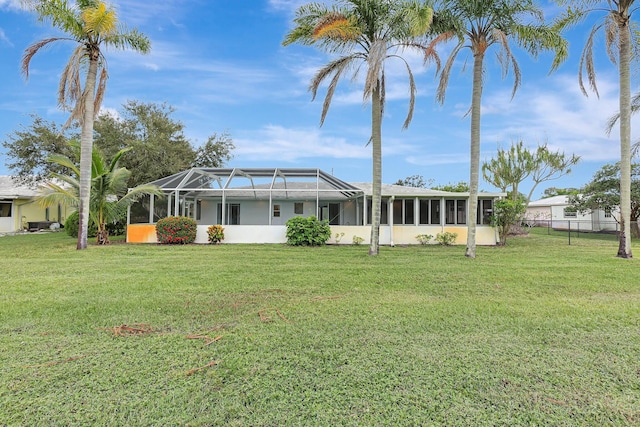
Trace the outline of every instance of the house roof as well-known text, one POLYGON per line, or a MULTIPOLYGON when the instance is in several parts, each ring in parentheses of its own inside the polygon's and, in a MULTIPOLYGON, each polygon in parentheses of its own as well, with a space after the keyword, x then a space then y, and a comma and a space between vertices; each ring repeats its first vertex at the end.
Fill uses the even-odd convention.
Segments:
POLYGON ((39 193, 37 185, 27 185, 14 180, 11 176, 0 176, 0 199, 10 200, 11 199, 28 199, 36 197, 39 193))
POLYGON ((332 193, 337 196, 349 198, 362 194, 362 190, 331 175, 319 169, 300 168, 193 168, 152 182, 151 184, 159 186, 166 192, 179 191, 181 195, 191 196, 218 195, 222 193, 237 197, 269 197, 269 193, 274 197, 279 196, 294 197, 291 192, 308 194, 313 193, 332 193))
MULTIPOLYGON (((470 192, 452 192, 436 190, 425 188, 386 184, 382 184, 381 192, 383 197, 392 197, 390 196, 402 197, 468 197, 470 192)), ((361 189, 365 195, 370 196, 372 195, 372 183, 358 182, 351 184, 361 189)), ((481 192, 478 197, 504 197, 506 193, 497 193, 481 192)))
POLYGON ((529 203, 528 207, 541 207, 560 206, 564 206, 569 205, 568 196, 566 195, 558 195, 534 201, 529 203))
MULTIPOLYGON (((152 182, 167 192, 179 191, 182 196, 193 197, 218 196, 224 192, 227 197, 276 198, 299 199, 308 198, 311 194, 321 199, 351 198, 365 195, 372 196, 372 183, 348 183, 319 169, 304 168, 193 168, 152 182)), ((382 193, 384 197, 396 196, 401 197, 468 197, 469 193, 450 192, 397 185, 382 184, 382 193)), ((502 197, 505 193, 481 193, 480 197, 502 197)))

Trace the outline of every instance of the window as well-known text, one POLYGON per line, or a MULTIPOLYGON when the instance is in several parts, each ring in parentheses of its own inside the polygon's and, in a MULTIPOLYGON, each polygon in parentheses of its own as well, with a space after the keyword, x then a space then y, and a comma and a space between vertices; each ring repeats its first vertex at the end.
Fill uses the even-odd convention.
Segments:
POLYGON ((274 204, 273 207, 273 217, 280 217, 281 212, 280 211, 280 205, 278 204, 274 204))
MULTIPOLYGON (((226 214, 225 221, 227 225, 240 225, 240 204, 226 204, 226 214)), ((222 224, 222 205, 220 202, 217 206, 217 220, 218 224, 222 224)))
POLYGON ((466 200, 445 200, 446 224, 466 224, 466 200))
POLYGON ((441 224, 441 205, 440 200, 431 200, 430 203, 430 223, 433 224, 441 224))
POLYGON ((577 211, 575 208, 569 207, 568 208, 564 208, 564 217, 567 218, 577 218, 577 211))
POLYGON ((429 224, 436 225, 441 223, 440 214, 441 210, 440 205, 440 199, 419 199, 420 217, 420 224, 425 225, 429 224))
POLYGON ((477 224, 486 225, 491 224, 491 218, 493 211, 492 206, 493 208, 493 200, 489 199, 479 199, 478 201, 477 220, 477 224))
POLYGON ((196 218, 194 218, 198 221, 201 220, 202 206, 202 201, 197 199, 195 209, 196 207, 196 218))
POLYGON ((50 221, 50 208, 48 207, 46 208, 45 209, 45 221, 50 221))
POLYGON ((610 207, 606 207, 604 213, 604 217, 607 218, 611 218, 612 216, 612 212, 610 207))
MULTIPOLYGON (((381 199, 381 204, 380 225, 388 225, 388 199, 381 199)), ((372 224, 372 200, 367 198, 367 224, 372 224)))
POLYGON ((396 199, 393 203, 393 224, 398 224, 412 225, 415 223, 414 218, 414 207, 415 203, 414 199, 396 199))
POLYGON ((303 214, 304 210, 304 206, 303 202, 295 202, 294 205, 294 214, 301 215, 303 214))
POLYGON ((11 217, 12 215, 12 203, 10 202, 0 202, 0 217, 11 217))

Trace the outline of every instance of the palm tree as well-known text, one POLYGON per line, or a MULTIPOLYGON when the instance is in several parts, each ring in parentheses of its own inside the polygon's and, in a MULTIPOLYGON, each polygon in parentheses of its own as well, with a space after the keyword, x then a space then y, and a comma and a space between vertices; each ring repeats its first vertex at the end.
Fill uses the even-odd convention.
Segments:
MULTIPOLYGON (((110 162, 106 162, 99 150, 94 149, 92 154, 91 177, 91 196, 89 204, 89 218, 98 227, 97 244, 108 244, 109 240, 106 225, 111 222, 122 219, 127 207, 144 195, 150 194, 161 195, 162 191, 157 186, 146 184, 137 186, 127 192, 127 183, 131 172, 125 168, 118 166, 119 160, 130 148, 126 148, 119 151, 110 162)), ((49 161, 69 170, 71 174, 67 175, 56 173, 52 174, 53 180, 44 185, 42 194, 37 198, 42 207, 54 206, 59 203, 76 208, 80 205, 79 189, 80 185, 79 181, 80 171, 76 163, 71 158, 58 154, 49 157, 49 161)), ((70 143, 71 148, 77 153, 81 150, 80 145, 76 143, 70 143)))
POLYGON ((499 50, 497 55, 504 78, 511 69, 514 75, 512 98, 520 85, 521 77, 519 66, 510 47, 510 42, 522 48, 535 57, 541 50, 549 50, 555 53, 551 71, 555 70, 568 55, 568 43, 560 34, 562 27, 561 22, 553 26, 545 25, 542 10, 530 0, 443 0, 440 4, 432 28, 436 34, 451 32, 458 37, 458 43, 453 49, 441 72, 436 98, 439 103, 444 102, 450 74, 458 54, 465 48, 469 48, 474 58, 471 108, 470 181, 470 193, 468 211, 468 231, 466 253, 467 257, 476 258, 476 232, 475 215, 477 207, 480 160, 480 133, 481 103, 483 88, 484 58, 487 50, 495 44, 499 50))
POLYGON ((622 258, 632 258, 631 241, 631 126, 630 120, 632 111, 630 71, 630 67, 632 52, 632 46, 638 46, 640 42, 640 36, 637 31, 631 31, 631 16, 633 12, 634 0, 608 0, 604 2, 592 0, 582 0, 578 2, 570 2, 566 17, 574 22, 585 19, 592 11, 606 12, 603 20, 595 23, 590 32, 581 56, 579 74, 579 85, 584 95, 588 96, 584 83, 583 76, 585 71, 590 88, 598 95, 596 80, 596 73, 593 58, 593 49, 595 37, 602 29, 605 33, 606 47, 607 54, 612 63, 617 64, 619 75, 619 111, 618 115, 620 134, 620 228, 618 256, 622 258))
POLYGON ((50 21, 53 26, 63 31, 68 36, 47 38, 30 45, 25 51, 22 61, 22 71, 28 79, 30 62, 34 55, 49 44, 60 41, 72 41, 78 44, 65 67, 60 80, 58 95, 58 103, 62 108, 71 112, 67 125, 73 121, 79 121, 81 128, 80 184, 79 205, 80 222, 77 249, 86 249, 91 179, 91 163, 93 140, 93 123, 98 112, 104 95, 107 77, 106 61, 101 49, 108 46, 120 49, 130 48, 141 53, 147 53, 150 49, 150 40, 136 30, 129 31, 118 27, 115 11, 108 8, 105 2, 97 0, 77 0, 75 6, 69 4, 67 0, 34 0, 34 10, 38 13, 40 21, 50 21), (84 88, 82 86, 80 72, 86 68, 84 88))
POLYGON ((370 142, 372 146, 372 223, 369 255, 377 255, 379 250, 379 235, 381 204, 382 156, 381 149, 381 125, 385 99, 385 61, 394 58, 404 62, 409 78, 409 110, 402 128, 407 128, 412 120, 416 89, 413 74, 407 61, 398 53, 400 49, 414 49, 426 55, 424 59, 436 58, 434 50, 421 44, 416 38, 426 35, 433 17, 433 9, 421 0, 341 0, 332 7, 316 3, 305 4, 298 9, 294 20, 295 26, 286 36, 283 44, 288 45, 296 42, 306 45, 316 45, 322 51, 339 56, 317 71, 309 86, 314 100, 320 86, 325 80, 330 79, 321 115, 320 126, 324 122, 337 85, 345 73, 352 71, 354 79, 363 66, 366 70, 363 95, 364 100, 372 103, 370 142))

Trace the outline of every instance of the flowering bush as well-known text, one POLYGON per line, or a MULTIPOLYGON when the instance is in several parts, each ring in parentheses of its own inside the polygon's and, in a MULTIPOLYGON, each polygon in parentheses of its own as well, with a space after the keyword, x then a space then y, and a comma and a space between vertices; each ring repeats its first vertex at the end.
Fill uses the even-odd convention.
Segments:
POLYGON ((156 225, 157 241, 162 244, 189 244, 195 241, 197 229, 197 224, 195 220, 191 218, 179 216, 161 218, 156 225))
POLYGON ((220 225, 212 225, 208 227, 207 232, 208 236, 208 240, 210 243, 215 244, 220 243, 224 238, 224 228, 220 225))

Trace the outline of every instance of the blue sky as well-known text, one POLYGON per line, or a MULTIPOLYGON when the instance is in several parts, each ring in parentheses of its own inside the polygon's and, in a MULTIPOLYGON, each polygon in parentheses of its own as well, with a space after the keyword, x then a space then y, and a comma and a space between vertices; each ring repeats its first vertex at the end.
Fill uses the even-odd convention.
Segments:
MULTIPOLYGON (((103 109, 116 111, 128 100, 158 103, 166 102, 177 109, 173 116, 184 124, 186 136, 197 145, 215 132, 229 132, 237 148, 229 167, 318 167, 348 181, 371 181, 370 148, 366 146, 370 133, 370 108, 362 100, 362 84, 345 79, 338 89, 323 127, 319 126, 324 90, 313 103, 307 88, 313 73, 330 59, 312 47, 280 45, 291 26, 296 8, 308 0, 170 0, 151 2, 140 0, 113 0, 120 20, 130 28, 137 28, 151 39, 152 49, 149 55, 107 50, 109 77, 103 109)), ((536 196, 548 187, 581 187, 604 164, 619 160, 618 132, 606 136, 604 129, 607 118, 617 111, 617 71, 604 55, 604 41, 600 38, 596 47, 599 99, 593 94, 584 98, 578 86, 578 60, 591 24, 586 23, 569 32, 570 58, 549 77, 551 55, 543 54, 536 61, 522 51, 514 50, 522 71, 522 85, 511 101, 512 75, 503 80, 494 53, 487 56, 483 102, 481 160, 492 158, 499 147, 506 148, 514 141, 523 140, 531 149, 546 141, 552 149, 580 155, 583 159, 570 176, 542 185, 536 196)), ((408 79, 401 62, 387 65, 387 106, 383 123, 383 182, 390 183, 416 173, 439 184, 468 181, 470 125, 467 113, 471 95, 471 59, 465 52, 453 72, 444 106, 435 103, 434 94, 437 84, 433 67, 423 65, 418 55, 408 55, 419 90, 413 122, 408 130, 401 130, 408 106, 408 79)), ((40 53, 32 60, 30 80, 25 81, 18 66, 25 48, 33 42, 59 34, 47 24, 39 24, 34 15, 20 9, 18 0, 0 0, 0 134, 4 141, 9 133, 31 123, 29 114, 34 113, 61 124, 68 114, 57 109, 56 94, 59 76, 74 46, 70 41, 40 53)), ((0 175, 7 173, 4 153, 0 151, 0 175)), ((549 3, 545 7, 549 18, 559 11, 549 3)), ((480 188, 489 191, 496 190, 483 181, 480 188)), ((528 183, 520 188, 528 193, 528 183)))

